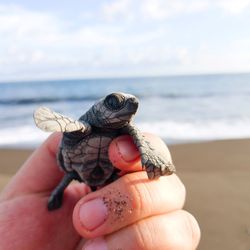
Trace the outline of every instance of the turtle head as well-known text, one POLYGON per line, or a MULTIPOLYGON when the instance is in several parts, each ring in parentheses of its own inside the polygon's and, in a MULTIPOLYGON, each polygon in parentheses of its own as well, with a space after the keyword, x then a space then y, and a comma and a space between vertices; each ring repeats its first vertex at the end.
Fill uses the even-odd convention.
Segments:
POLYGON ((139 104, 138 100, 135 96, 128 94, 122 93, 114 93, 110 94, 103 98, 93 105, 89 111, 83 117, 88 120, 91 126, 106 128, 117 129, 124 127, 128 122, 129 123, 133 116, 136 112, 138 108, 138 104, 139 104))

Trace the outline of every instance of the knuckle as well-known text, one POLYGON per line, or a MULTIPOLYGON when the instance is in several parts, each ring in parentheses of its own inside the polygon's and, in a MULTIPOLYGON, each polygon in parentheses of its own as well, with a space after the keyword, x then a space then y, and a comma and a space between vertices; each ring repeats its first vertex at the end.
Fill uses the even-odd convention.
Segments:
POLYGON ((182 205, 181 207, 183 207, 185 200, 186 194, 186 190, 185 186, 178 176, 175 174, 170 175, 172 176, 167 176, 167 178, 171 177, 172 183, 177 193, 177 196, 175 197, 179 197, 180 200, 182 205))
POLYGON ((134 228, 135 242, 134 243, 136 247, 135 249, 142 250, 148 250, 153 249, 154 243, 153 237, 151 231, 152 231, 150 226, 149 223, 145 223, 141 222, 142 223, 136 224, 135 223, 134 228))
POLYGON ((196 249, 196 248, 198 245, 200 238, 200 229, 198 224, 196 220, 193 215, 188 212, 184 210, 182 210, 183 224, 183 229, 185 230, 186 234, 186 240, 188 241, 188 245, 192 247, 189 249, 196 249))
POLYGON ((189 213, 185 211, 178 211, 174 217, 172 221, 168 220, 166 216, 162 215, 159 217, 154 217, 138 222, 133 225, 133 234, 134 236, 133 241, 134 249, 143 250, 155 249, 156 250, 166 249, 171 250, 193 250, 197 248, 199 242, 200 236, 200 231, 197 223, 193 216, 189 213))
POLYGON ((137 213, 139 214, 139 218, 140 218, 146 215, 150 215, 152 212, 152 204, 154 203, 152 195, 152 191, 151 193, 150 188, 147 184, 149 182, 147 176, 146 178, 146 173, 141 172, 143 173, 137 174, 131 174, 124 176, 125 180, 125 184, 127 191, 131 196, 133 201, 133 210, 138 212, 137 213), (143 179, 142 177, 143 174, 143 179))
POLYGON ((169 211, 168 212, 181 209, 184 206, 186 194, 186 190, 184 185, 181 181, 177 175, 173 174, 172 175, 164 176, 158 180, 160 189, 158 189, 157 196, 162 198, 161 199, 160 203, 162 208, 164 204, 167 209, 165 212, 169 211))
POLYGON ((199 227, 194 217, 189 213, 183 210, 179 210, 172 213, 149 217, 145 220, 141 220, 124 229, 124 233, 126 233, 126 238, 123 233, 123 237, 119 236, 120 237, 127 240, 129 235, 129 249, 148 250, 152 249, 156 250, 160 250, 164 249, 169 250, 193 250, 197 248, 199 242, 200 236, 200 232, 199 227))
POLYGON ((173 212, 167 219, 162 227, 162 231, 164 235, 166 235, 165 243, 166 249, 183 250, 195 250, 197 247, 199 242, 200 236, 200 232, 199 227, 195 219, 191 214, 186 211, 182 210, 178 210, 180 211, 173 212))
POLYGON ((136 172, 123 176, 123 184, 127 193, 132 197, 133 210, 137 212, 138 218, 140 218, 157 213, 164 213, 172 211, 181 209, 185 203, 186 190, 184 185, 179 178, 179 177, 174 174, 170 176, 166 176, 156 181, 149 180, 147 176, 146 172, 136 172))

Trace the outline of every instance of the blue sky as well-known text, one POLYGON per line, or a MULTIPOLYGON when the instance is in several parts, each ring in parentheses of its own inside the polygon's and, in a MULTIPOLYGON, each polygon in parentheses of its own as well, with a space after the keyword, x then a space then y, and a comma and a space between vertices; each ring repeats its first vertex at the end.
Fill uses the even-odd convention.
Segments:
POLYGON ((0 81, 11 80, 100 77, 138 76, 157 75, 232 72, 250 72, 250 0, 126 0, 58 1, 36 1, 26 0, 14 1, 0 0, 0 81))

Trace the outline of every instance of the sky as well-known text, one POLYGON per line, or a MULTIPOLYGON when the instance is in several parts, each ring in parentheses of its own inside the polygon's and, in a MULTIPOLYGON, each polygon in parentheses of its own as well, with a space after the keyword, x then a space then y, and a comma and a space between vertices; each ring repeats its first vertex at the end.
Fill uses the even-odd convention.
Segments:
POLYGON ((70 1, 62 0, 44 1, 22 0, 0 0, 0 81, 80 78, 99 77, 148 76, 186 74, 250 72, 250 0, 98 0, 74 0, 70 1))

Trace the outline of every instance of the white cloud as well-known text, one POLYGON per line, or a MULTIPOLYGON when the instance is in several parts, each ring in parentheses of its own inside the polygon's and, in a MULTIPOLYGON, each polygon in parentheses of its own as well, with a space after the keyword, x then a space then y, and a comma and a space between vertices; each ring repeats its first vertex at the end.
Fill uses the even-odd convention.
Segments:
POLYGON ((211 72, 211 68, 214 73, 221 72, 225 73, 226 72, 243 72, 250 71, 250 56, 249 45, 250 39, 238 40, 232 41, 227 44, 225 44, 223 48, 221 47, 217 49, 207 43, 201 44, 197 50, 193 52, 190 58, 190 63, 187 65, 185 65, 185 70, 192 72, 202 73, 207 72, 211 72))
POLYGON ((3 6, 3 4, 0 8, 0 38, 1 36, 0 44, 1 64, 13 64, 13 66, 19 63, 31 62, 35 55, 36 60, 37 62, 39 52, 41 60, 42 51, 46 45, 50 44, 56 41, 58 37, 56 34, 58 29, 58 24, 56 19, 52 16, 48 14, 31 11, 26 10, 17 6, 11 5, 3 6))
POLYGON ((103 4, 101 9, 101 13, 104 17, 107 20, 112 21, 118 18, 124 18, 129 19, 133 18, 133 13, 130 12, 130 9, 131 11, 133 5, 132 4, 131 0, 120 0, 118 1, 114 1, 110 3, 103 4))
POLYGON ((185 1, 181 0, 172 0, 168 1, 160 0, 146 0, 144 4, 142 4, 142 12, 144 16, 144 18, 150 19, 154 19, 159 20, 177 16, 181 15, 183 13, 190 13, 199 12, 205 10, 208 6, 208 1, 194 0, 185 1))
MULTIPOLYGON (((244 0, 230 1, 230 9, 224 0, 213 1, 197 0, 186 1, 182 0, 171 0, 167 1, 159 0, 139 0, 135 2, 131 0, 121 0, 102 5, 101 9, 95 9, 93 15, 102 13, 102 22, 78 23, 74 20, 66 21, 60 17, 48 12, 29 10, 16 5, 0 5, 0 79, 43 78, 126 75, 133 74, 164 74, 203 71, 224 70, 228 69, 243 70, 250 69, 250 55, 247 43, 230 43, 225 44, 222 51, 214 51, 210 43, 205 47, 196 49, 192 44, 197 44, 194 33, 187 36, 194 37, 191 45, 180 42, 175 44, 177 35, 184 31, 173 31, 175 27, 170 25, 166 25, 165 19, 180 16, 184 13, 192 13, 204 11, 212 6, 233 14, 238 13, 247 9, 249 1, 244 0)), ((244 42, 247 38, 242 38, 244 42)))
POLYGON ((130 0, 119 0, 121 1, 113 0, 115 1, 108 2, 103 5, 101 9, 101 14, 105 20, 114 21, 123 19, 124 21, 139 20, 149 21, 152 20, 162 20, 175 17, 178 17, 183 14, 198 13, 211 10, 218 9, 225 13, 230 14, 238 14, 246 10, 250 5, 250 0, 140 0, 136 1, 130 0))
POLYGON ((250 7, 250 0, 220 0, 216 1, 217 6, 221 8, 225 11, 231 14, 239 14, 245 10, 250 7))
POLYGON ((98 26, 94 27, 83 26, 76 29, 70 29, 70 24, 66 23, 60 19, 48 13, 27 10, 17 6, 9 5, 1 5, 0 8, 0 59, 0 73, 4 73, 8 67, 8 72, 14 73, 31 65, 38 68, 60 67, 66 65, 73 65, 81 63, 85 64, 93 62, 93 50, 95 55, 100 49, 113 46, 117 41, 116 35, 118 31, 110 26, 110 28, 98 26))
POLYGON ((165 35, 164 30, 158 29, 140 32, 128 35, 124 30, 111 24, 102 24, 89 26, 83 25, 75 29, 71 29, 70 23, 66 23, 55 16, 48 13, 27 10, 18 6, 9 5, 0 7, 0 23, 4 23, 0 28, 0 69, 0 76, 18 77, 21 75, 46 76, 67 74, 72 75, 78 74, 87 75, 91 72, 95 74, 104 74, 109 70, 115 72, 121 71, 125 68, 137 66, 143 68, 143 65, 150 65, 153 63, 169 61, 172 56, 167 44, 163 46, 155 46, 165 35))
POLYGON ((207 0, 167 0, 169 1, 163 0, 140 0, 136 1, 130 0, 121 0, 119 1, 114 1, 108 2, 102 5, 101 14, 105 20, 111 21, 122 20, 126 21, 141 20, 139 21, 160 20, 165 19, 171 17, 177 16, 183 13, 190 13, 202 11, 206 9, 209 5, 207 0))
POLYGON ((177 58, 178 58, 181 65, 188 65, 190 62, 190 55, 191 57, 189 50, 186 48, 178 48, 176 52, 177 58))

